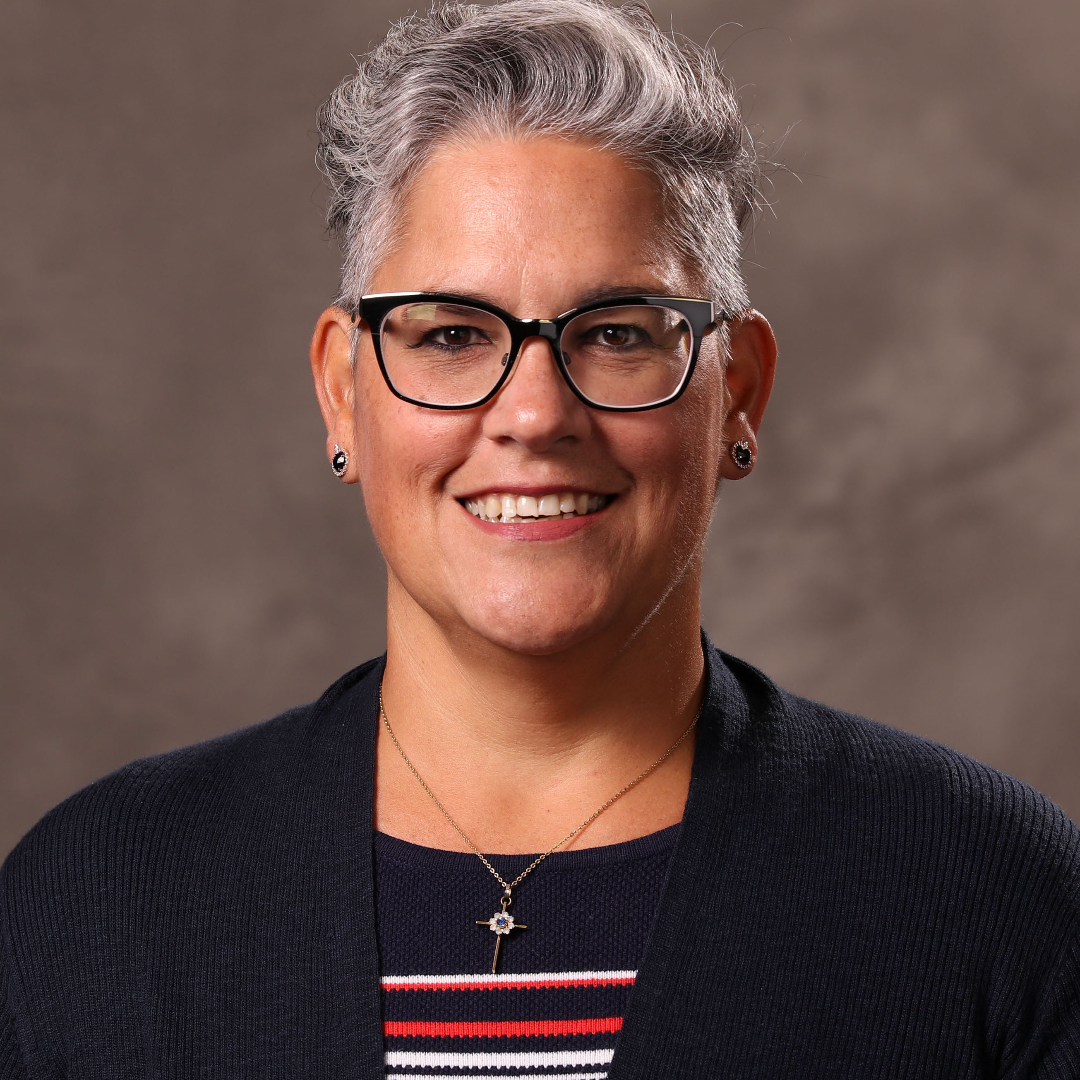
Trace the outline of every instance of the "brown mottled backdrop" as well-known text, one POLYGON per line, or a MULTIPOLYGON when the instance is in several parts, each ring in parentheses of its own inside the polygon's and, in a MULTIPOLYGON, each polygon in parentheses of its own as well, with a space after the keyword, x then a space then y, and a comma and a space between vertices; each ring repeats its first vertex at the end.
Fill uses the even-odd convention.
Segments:
MULTIPOLYGON (((0 9, 0 558, 0 852, 63 796, 123 762, 248 724, 315 695, 338 674, 383 647, 382 572, 356 493, 331 478, 305 360, 310 326, 334 290, 337 255, 323 234, 313 135, 315 107, 405 4, 332 0, 5 0, 0 9)), ((704 590, 705 623, 716 639, 794 689, 943 741, 1030 781, 1080 817, 1080 693, 1075 665, 1080 617, 1080 346, 1078 5, 1072 0, 1020 4, 989 0, 692 0, 656 2, 656 15, 701 40, 713 33, 756 123, 794 173, 774 176, 773 205, 749 246, 751 292, 781 339, 782 367, 758 471, 723 495, 704 590)))

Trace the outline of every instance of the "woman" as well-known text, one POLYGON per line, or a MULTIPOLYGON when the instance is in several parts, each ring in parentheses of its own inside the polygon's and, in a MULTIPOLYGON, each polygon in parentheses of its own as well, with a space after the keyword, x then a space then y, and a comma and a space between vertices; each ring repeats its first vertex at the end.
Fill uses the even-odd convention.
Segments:
POLYGON ((697 595, 705 537, 719 484, 751 472, 777 353, 769 325, 749 305, 738 270, 738 232, 753 202, 754 158, 729 88, 709 54, 661 35, 643 8, 577 0, 512 0, 488 8, 447 7, 399 26, 321 110, 321 159, 333 187, 330 218, 346 254, 340 300, 319 318, 310 352, 333 472, 360 487, 389 572, 387 657, 352 670, 314 703, 227 738, 129 766, 67 801, 33 831, 5 865, 0 1077, 168 1076, 950 1077, 1080 1076, 1080 845, 1075 827, 1034 791, 948 750, 792 696, 700 637, 697 595))

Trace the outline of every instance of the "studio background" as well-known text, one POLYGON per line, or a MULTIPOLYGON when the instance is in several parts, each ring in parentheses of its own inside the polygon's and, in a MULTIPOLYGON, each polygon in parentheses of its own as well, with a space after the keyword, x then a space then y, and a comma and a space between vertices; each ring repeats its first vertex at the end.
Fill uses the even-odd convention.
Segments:
MULTIPOLYGON (((334 292, 339 254, 324 234, 313 117, 319 103, 407 4, 334 0, 148 0, 90 5, 69 0, 6 0, 0 11, 0 647, 0 854, 58 800, 124 762, 250 724, 317 695, 341 672, 384 649, 383 573, 356 491, 332 479, 307 365, 309 331, 334 292)), ((757 664, 786 687, 941 741, 1027 780, 1080 818, 1080 729, 1076 655, 1080 610, 1080 376, 1078 136, 1080 9, 1073 0, 900 0, 886 5, 857 0, 656 0, 657 19, 720 48, 754 123, 792 173, 777 172, 747 254, 752 300, 772 321, 782 349, 779 376, 753 476, 723 490, 702 595, 705 625, 717 643, 757 664)))

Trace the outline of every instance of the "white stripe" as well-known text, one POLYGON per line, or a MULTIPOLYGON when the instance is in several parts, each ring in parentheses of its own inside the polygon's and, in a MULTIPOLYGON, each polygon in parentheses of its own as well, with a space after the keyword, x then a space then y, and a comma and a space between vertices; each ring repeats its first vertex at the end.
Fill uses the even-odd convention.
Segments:
POLYGON ((399 984, 417 983, 429 985, 438 985, 452 983, 498 983, 541 982, 553 980, 593 980, 597 981, 636 978, 636 970, 613 970, 611 971, 582 971, 483 975, 473 974, 451 975, 400 975, 382 976, 381 983, 388 986, 399 984))
POLYGON ((423 1068, 447 1067, 468 1068, 504 1068, 598 1065, 610 1065, 614 1052, 613 1048, 580 1051, 520 1052, 460 1052, 386 1051, 385 1066, 423 1068))
MULTIPOLYGON (((554 1073, 507 1074, 507 1080, 606 1080, 609 1074, 605 1071, 583 1073, 579 1072, 552 1074, 554 1073)), ((426 1075, 441 1080, 478 1080, 478 1074, 474 1073, 436 1074, 397 1073, 385 1073, 386 1080, 400 1080, 404 1077, 426 1075)), ((483 1074, 489 1076, 498 1074, 483 1074)))

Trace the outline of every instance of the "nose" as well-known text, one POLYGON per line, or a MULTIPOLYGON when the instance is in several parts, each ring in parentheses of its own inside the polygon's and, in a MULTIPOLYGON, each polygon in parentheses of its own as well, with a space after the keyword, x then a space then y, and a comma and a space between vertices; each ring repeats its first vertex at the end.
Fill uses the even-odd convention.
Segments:
POLYGON ((587 433, 591 422, 589 409, 575 396, 558 369, 551 344, 539 335, 523 341, 509 378, 486 410, 483 421, 483 432, 489 438, 500 441, 511 440, 536 453, 546 452, 561 441, 582 439, 587 433))

